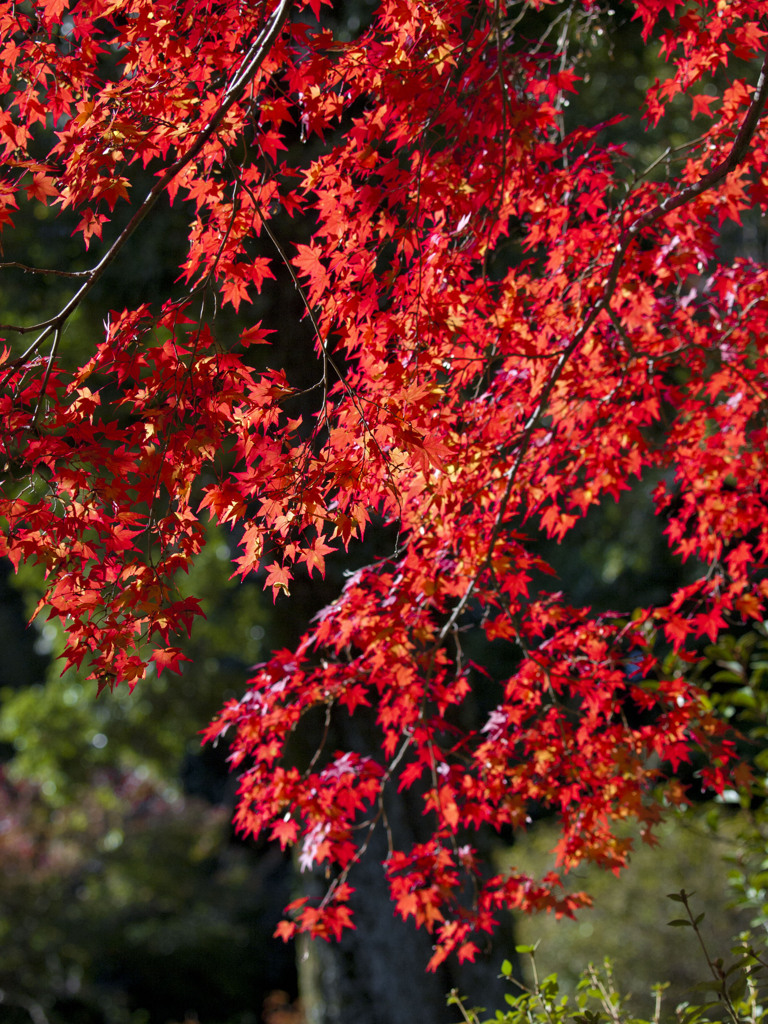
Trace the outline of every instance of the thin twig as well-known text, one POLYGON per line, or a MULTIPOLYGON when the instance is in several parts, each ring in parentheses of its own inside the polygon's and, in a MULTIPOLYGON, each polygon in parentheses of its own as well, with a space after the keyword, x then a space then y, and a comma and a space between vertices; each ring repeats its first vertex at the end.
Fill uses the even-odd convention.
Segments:
MULTIPOLYGON (((47 268, 41 268, 33 267, 17 261, 5 261, 0 263, 0 269, 6 269, 15 268, 27 273, 49 276, 58 276, 68 278, 81 278, 86 277, 92 272, 88 270, 82 271, 69 271, 47 268)), ((8 329, 6 326, 2 329, 8 329)), ((30 330, 34 328, 26 328, 30 330)))

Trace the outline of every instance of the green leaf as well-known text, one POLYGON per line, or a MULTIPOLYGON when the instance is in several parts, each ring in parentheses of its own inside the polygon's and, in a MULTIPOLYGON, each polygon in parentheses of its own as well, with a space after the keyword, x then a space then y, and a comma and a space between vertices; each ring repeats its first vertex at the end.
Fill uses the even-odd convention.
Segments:
POLYGON ((739 970, 744 970, 750 962, 750 957, 744 957, 734 963, 723 972, 723 977, 727 978, 728 977, 735 972, 739 970))
POLYGON ((729 998, 735 1002, 741 1001, 747 992, 747 980, 746 976, 742 974, 727 990, 729 998))
POLYGON ((723 983, 714 981, 707 981, 698 983, 693 987, 695 991, 704 991, 709 992, 713 991, 719 993, 721 993, 723 989, 723 983))

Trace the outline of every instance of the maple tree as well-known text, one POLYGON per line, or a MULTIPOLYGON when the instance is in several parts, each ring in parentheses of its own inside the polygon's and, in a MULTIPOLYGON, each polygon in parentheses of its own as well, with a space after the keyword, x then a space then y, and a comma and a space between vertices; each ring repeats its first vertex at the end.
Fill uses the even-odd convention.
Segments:
POLYGON ((639 172, 604 124, 569 124, 564 109, 581 82, 573 25, 617 16, 589 0, 469 3, 465 0, 380 0, 370 25, 349 41, 325 27, 327 1, 151 0, 1 2, 0 224, 6 231, 38 205, 72 212, 91 268, 29 267, 8 260, 2 270, 71 277, 71 298, 40 323, 2 323, 3 554, 43 564, 49 585, 43 606, 67 626, 66 665, 84 666, 101 688, 180 668, 179 634, 190 629, 200 607, 175 582, 204 544, 206 515, 236 531, 238 576, 262 572, 275 600, 284 600, 298 572, 324 575, 326 557, 380 528, 394 538, 389 553, 357 570, 297 644, 255 669, 244 698, 228 704, 205 733, 211 741, 226 734, 240 778, 238 828, 300 846, 303 866, 328 865, 329 890, 319 905, 299 899, 279 931, 337 937, 350 923, 348 871, 373 828, 387 828, 382 793, 389 787, 420 788, 433 829, 428 842, 390 852, 385 867, 397 911, 434 932, 433 968, 451 951, 470 960, 503 907, 572 913, 587 897, 563 892, 559 876, 481 873, 471 837, 481 826, 524 827, 532 804, 558 811, 563 871, 588 858, 618 870, 629 852, 613 826, 634 817, 648 838, 664 803, 686 800, 679 783, 656 789, 662 763, 673 771, 697 755, 702 786, 722 787, 733 765, 733 745, 681 666, 723 631, 765 615, 768 506, 766 499, 766 268, 751 259, 725 259, 718 245, 722 225, 768 203, 766 0, 639 0, 628 6, 648 46, 660 45, 668 74, 648 87, 643 115, 653 128, 683 104, 702 132, 639 172), (535 548, 541 533, 561 541, 580 518, 652 472, 670 546, 694 566, 693 579, 659 606, 601 614, 568 604, 535 548), (162 199, 189 211, 188 246, 179 264, 177 288, 162 305, 113 310, 83 363, 67 356, 65 327, 162 199), (289 269, 311 325, 315 384, 303 390, 269 359, 270 334, 253 314, 236 338, 217 334, 216 308, 228 304, 243 317, 282 265, 289 269), (381 743, 377 755, 322 747, 303 769, 286 752, 290 736, 317 707, 329 716, 373 712, 381 743), (508 645, 510 671, 496 685, 495 706, 474 729, 461 724, 480 669, 463 654, 471 635, 508 645))

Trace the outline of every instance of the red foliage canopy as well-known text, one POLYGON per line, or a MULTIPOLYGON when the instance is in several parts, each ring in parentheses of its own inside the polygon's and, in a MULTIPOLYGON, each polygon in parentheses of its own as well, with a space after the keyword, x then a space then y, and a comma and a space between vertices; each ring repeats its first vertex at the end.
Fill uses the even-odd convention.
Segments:
POLYGON ((304 865, 326 862, 338 871, 321 906, 299 903, 282 931, 337 935, 350 923, 347 869, 382 816, 382 789, 420 785, 435 830, 426 844, 392 852, 385 865, 398 911, 435 932, 435 964, 451 950, 471 959, 473 930, 491 929, 501 907, 575 909, 554 877, 478 876, 471 907, 464 897, 477 863, 470 836, 480 825, 523 826, 531 802, 558 810, 564 869, 588 857, 616 869, 627 857, 612 823, 633 816, 648 830, 658 818, 655 768, 706 752, 705 784, 722 785, 731 750, 685 675, 662 667, 670 647, 689 659, 703 639, 766 612, 768 545, 766 446, 768 275, 761 264, 718 255, 720 227, 768 203, 764 0, 634 0, 646 44, 659 41, 669 73, 647 89, 646 121, 661 125, 673 100, 701 120, 702 134, 647 173, 630 177, 622 146, 606 143, 603 124, 567 125, 563 103, 581 84, 572 24, 615 17, 590 1, 379 0, 371 25, 349 42, 324 27, 323 0, 119 0, 0 2, 0 224, 8 227, 39 204, 73 210, 93 267, 73 278, 72 299, 41 324, 2 324, 3 553, 45 565, 48 606, 67 624, 67 664, 86 665, 103 687, 179 665, 176 638, 200 610, 173 583, 204 543, 201 512, 238 529, 240 576, 265 569, 274 596, 289 592, 297 570, 323 573, 328 552, 361 538, 374 520, 398 533, 391 554, 356 572, 298 645, 255 670, 245 697, 226 706, 207 735, 231 734, 234 762, 243 766, 237 824, 301 846, 304 865), (662 605, 631 615, 592 613, 533 583, 544 568, 529 539, 542 531, 560 540, 585 513, 652 469, 660 475, 655 497, 673 549, 701 566, 696 579, 662 605), (65 357, 66 323, 163 197, 192 214, 178 288, 157 312, 147 304, 115 312, 82 366, 65 357), (248 351, 270 340, 253 320, 238 337, 217 337, 200 298, 213 293, 244 315, 279 263, 289 264, 313 330, 318 383, 299 403, 296 383, 248 351), (285 757, 286 740, 311 708, 372 709, 381 735, 379 756, 326 752, 302 772, 285 757), (495 708, 476 730, 457 726, 474 670, 461 655, 468 628, 515 650, 495 708), (310 243, 293 244, 274 228, 277 216, 313 225, 310 243), (156 183, 136 196, 148 172, 156 183))

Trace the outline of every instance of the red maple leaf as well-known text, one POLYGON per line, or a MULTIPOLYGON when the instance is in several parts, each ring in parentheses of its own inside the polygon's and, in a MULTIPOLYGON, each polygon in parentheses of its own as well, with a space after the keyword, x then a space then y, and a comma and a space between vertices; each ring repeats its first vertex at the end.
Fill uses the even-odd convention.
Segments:
POLYGON ((273 588, 273 600, 276 600, 277 593, 281 591, 287 594, 289 590, 289 584, 293 577, 292 573, 282 565, 276 562, 272 562, 267 568, 268 575, 267 576, 265 586, 273 588))

